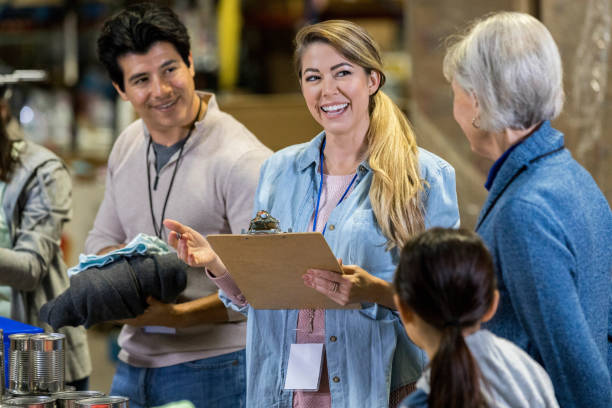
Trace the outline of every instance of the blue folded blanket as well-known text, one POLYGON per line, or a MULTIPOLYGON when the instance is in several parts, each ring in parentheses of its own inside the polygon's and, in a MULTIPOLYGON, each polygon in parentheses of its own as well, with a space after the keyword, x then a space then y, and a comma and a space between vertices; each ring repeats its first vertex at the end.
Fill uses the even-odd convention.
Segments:
POLYGON ((150 255, 155 254, 162 254, 172 252, 171 248, 162 240, 156 237, 140 233, 124 247, 107 253, 103 255, 93 255, 79 254, 79 262, 76 266, 69 268, 67 272, 69 277, 77 274, 84 270, 94 267, 100 267, 113 262, 123 257, 128 257, 146 253, 150 255))

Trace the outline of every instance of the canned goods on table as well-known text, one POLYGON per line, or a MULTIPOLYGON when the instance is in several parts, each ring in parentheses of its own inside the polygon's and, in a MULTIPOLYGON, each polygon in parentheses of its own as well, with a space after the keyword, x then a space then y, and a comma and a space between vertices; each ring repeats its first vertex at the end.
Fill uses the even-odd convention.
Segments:
POLYGON ((18 397, 12 398, 2 401, 3 406, 11 407, 32 408, 55 408, 55 398, 46 396, 22 396, 18 397))
POLYGON ((31 374, 30 380, 33 392, 46 392, 50 393, 62 391, 64 387, 65 379, 65 335, 58 333, 44 333, 42 334, 35 334, 30 337, 31 352, 30 356, 31 374))
POLYGON ((30 344, 29 340, 32 334, 11 334, 9 337, 9 384, 8 391, 14 394, 27 394, 31 392, 30 385, 30 344))
POLYGON ((91 407, 100 408, 129 408, 129 398, 125 397, 115 396, 109 396, 103 397, 90 398, 78 401, 76 403, 75 407, 78 408, 93 408, 91 407))
POLYGON ((106 395, 102 392, 96 391, 65 391, 52 394, 53 397, 56 398, 56 408, 76 408, 76 402, 80 400, 96 397, 102 397, 106 395))

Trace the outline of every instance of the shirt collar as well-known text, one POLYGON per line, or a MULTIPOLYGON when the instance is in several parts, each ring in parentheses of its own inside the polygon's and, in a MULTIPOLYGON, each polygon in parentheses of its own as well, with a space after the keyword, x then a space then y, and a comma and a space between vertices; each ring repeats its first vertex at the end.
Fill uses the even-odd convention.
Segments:
POLYGON ((532 133, 518 142, 513 145, 504 152, 494 163, 490 169, 488 175, 487 179, 484 186, 489 192, 491 188, 496 176, 504 163, 508 158, 512 152, 514 150, 525 141, 529 139, 534 140, 538 138, 532 136, 542 134, 546 134, 553 130, 550 125, 550 121, 543 121, 532 133))
POLYGON ((492 185, 494 180, 502 165, 506 160, 512 151, 522 143, 526 139, 522 139, 522 140, 516 143, 506 150, 494 163, 490 169, 488 175, 487 179, 484 185, 488 192, 492 185))
MULTIPOLYGON (((298 169, 302 172, 313 165, 318 169, 319 168, 320 154, 320 150, 326 133, 323 131, 309 142, 306 143, 305 147, 297 157, 298 169)), ((364 173, 372 171, 367 158, 362 161, 358 167, 359 173, 364 173)))

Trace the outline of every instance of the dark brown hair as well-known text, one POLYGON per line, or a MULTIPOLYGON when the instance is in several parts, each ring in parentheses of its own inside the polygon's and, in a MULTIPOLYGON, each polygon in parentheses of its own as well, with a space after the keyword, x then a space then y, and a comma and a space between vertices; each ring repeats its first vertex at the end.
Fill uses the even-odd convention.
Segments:
POLYGON ((5 120, 0 113, 0 181, 8 183, 14 169, 19 161, 18 157, 14 157, 13 152, 13 146, 15 141, 10 139, 5 124, 5 120))
POLYGON ((184 62, 189 67, 190 40, 187 29, 174 12, 170 9, 152 2, 146 2, 129 6, 105 21, 97 41, 98 59, 107 70, 112 81, 118 85, 121 90, 125 92, 123 73, 117 60, 122 56, 132 53, 139 54, 146 54, 153 45, 158 42, 169 42, 174 46, 184 62))
POLYGON ((491 256, 479 237, 472 231, 435 228, 423 233, 408 242, 402 250, 400 262, 394 280, 394 285, 400 301, 427 323, 441 332, 441 340, 437 351, 430 363, 431 375, 428 402, 430 408, 479 408, 487 406, 480 388, 481 376, 477 365, 464 340, 462 330, 478 323, 489 309, 494 301, 496 282, 491 256))

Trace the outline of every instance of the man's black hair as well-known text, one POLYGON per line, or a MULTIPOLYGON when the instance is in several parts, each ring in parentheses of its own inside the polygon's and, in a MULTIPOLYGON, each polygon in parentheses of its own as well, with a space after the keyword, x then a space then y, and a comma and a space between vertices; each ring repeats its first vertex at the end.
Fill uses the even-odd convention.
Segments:
POLYGON ((123 73, 118 63, 118 58, 128 53, 145 54, 153 44, 162 41, 171 43, 176 49, 187 66, 189 67, 190 39, 186 28, 175 13, 170 9, 153 3, 140 3, 126 8, 114 15, 105 22, 97 42, 98 58, 107 70, 112 81, 116 83, 122 91, 125 91, 123 73))

